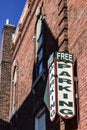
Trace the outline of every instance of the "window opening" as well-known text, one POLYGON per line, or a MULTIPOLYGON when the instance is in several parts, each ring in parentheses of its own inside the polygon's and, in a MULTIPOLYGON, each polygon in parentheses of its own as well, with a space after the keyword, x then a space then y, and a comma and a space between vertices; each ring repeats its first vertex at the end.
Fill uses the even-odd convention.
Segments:
POLYGON ((43 22, 42 15, 41 15, 38 20, 37 22, 36 33, 36 44, 37 58, 37 64, 38 68, 37 66, 38 71, 37 69, 38 74, 37 75, 41 73, 43 69, 43 47, 44 39, 43 34, 44 36, 43 31, 43 22))
POLYGON ((17 91, 17 79, 18 73, 17 75, 18 71, 18 69, 15 65, 13 77, 13 86, 12 84, 13 88, 13 97, 12 110, 12 116, 16 111, 16 102, 17 102, 16 100, 17 96, 16 98, 17 93, 16 89, 17 91))
POLYGON ((46 116, 45 109, 42 109, 42 110, 38 112, 35 118, 35 130, 46 130, 46 116))

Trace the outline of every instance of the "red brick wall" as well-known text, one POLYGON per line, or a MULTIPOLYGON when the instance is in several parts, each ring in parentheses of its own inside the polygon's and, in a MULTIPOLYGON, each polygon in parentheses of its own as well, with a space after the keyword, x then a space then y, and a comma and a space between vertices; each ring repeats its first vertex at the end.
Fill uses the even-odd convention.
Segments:
POLYGON ((87 64, 87 49, 83 51, 80 55, 77 61, 78 63, 78 79, 79 93, 79 111, 80 113, 79 117, 80 115, 79 129, 80 130, 81 129, 82 130, 86 130, 87 128, 87 119, 86 121, 87 117, 87 114, 86 116, 87 111, 86 106, 87 108, 87 93, 86 95, 87 89, 87 66, 86 68, 87 64))
POLYGON ((4 120, 5 121, 9 121, 9 116, 10 100, 10 94, 11 78, 11 59, 12 57, 11 52, 11 48, 12 34, 14 33, 15 29, 15 27, 11 25, 5 25, 3 29, 3 33, 2 38, 3 38, 2 42, 2 46, 1 59, 1 69, 0 67, 1 71, 1 78, 0 76, 1 80, 0 93, 0 119, 4 120))
MULTIPOLYGON (((69 52, 74 54, 75 62, 77 61, 77 69, 74 69, 77 71, 78 83, 79 103, 79 122, 76 121, 76 116, 74 119, 68 120, 64 120, 60 119, 58 123, 54 124, 59 126, 60 130, 76 130, 74 129, 81 130, 85 130, 87 126, 86 123, 86 95, 87 73, 86 67, 87 63, 86 54, 87 56, 87 19, 87 12, 86 14, 87 6, 87 2, 82 0, 71 0, 73 1, 67 0, 44 0, 43 7, 43 13, 47 14, 46 15, 46 39, 46 43, 45 47, 46 51, 46 61, 52 51, 57 50, 63 51, 68 49, 69 52), (61 25, 60 23, 61 19, 67 16, 67 20, 61 22, 61 25), (67 6, 66 10, 61 9, 63 6, 67 6), (63 28, 63 30, 61 34, 60 33, 63 28), (66 5, 63 4, 66 3, 66 5)), ((36 18, 35 13, 36 7, 41 4, 42 0, 40 2, 36 0, 33 7, 29 6, 29 8, 25 22, 24 22, 22 30, 20 30, 20 34, 18 39, 14 46, 13 58, 12 65, 12 76, 14 67, 13 63, 15 58, 17 60, 19 69, 18 75, 18 79, 17 88, 18 88, 17 95, 17 109, 19 110, 28 96, 30 94, 34 76, 33 74, 35 58, 35 44, 32 40, 32 37, 35 31, 34 30, 36 18), (31 7, 32 9, 30 12, 31 7)), ((11 98, 10 105, 11 103, 10 111, 10 115, 11 117, 12 103, 12 95, 11 93, 11 98)), ((12 94, 12 89, 11 92, 12 94)))
POLYGON ((79 57, 78 56, 81 52, 82 51, 86 48, 86 38, 87 30, 86 32, 87 28, 86 26, 87 24, 86 20, 87 14, 86 15, 87 6, 87 2, 81 1, 80 2, 76 1, 76 2, 73 0, 71 3, 69 0, 68 5, 69 10, 68 15, 68 23, 69 31, 68 29, 69 35, 69 50, 73 52, 75 55, 75 57, 79 57))
POLYGON ((79 115, 78 130, 83 130, 87 129, 87 123, 86 119, 87 117, 85 113, 86 113, 87 102, 86 104, 87 97, 86 93, 87 87, 86 89, 87 81, 87 71, 86 67, 87 63, 87 56, 86 58, 87 52, 87 18, 86 20, 87 16, 86 12, 87 8, 87 2, 85 1, 76 1, 72 0, 74 1, 69 1, 68 4, 69 11, 68 14, 68 23, 69 31, 68 29, 69 35, 68 34, 69 38, 69 48, 70 52, 74 53, 75 60, 76 58, 77 60, 77 69, 78 85, 79 101, 79 115))
POLYGON ((28 21, 29 23, 30 19, 28 18, 23 29, 23 33, 22 31, 21 36, 17 43, 15 43, 16 45, 16 48, 13 54, 12 69, 12 76, 13 74, 14 66, 13 64, 15 59, 17 60, 18 64, 18 70, 19 68, 18 77, 19 77, 18 80, 18 95, 17 108, 21 108, 20 107, 23 103, 24 101, 31 91, 32 83, 33 75, 32 75, 34 64, 34 44, 32 40, 32 37, 34 33, 34 29, 35 21, 33 18, 32 23, 32 24, 28 26, 28 21), (25 27, 27 26, 29 27, 27 28, 25 27), (25 30, 26 32, 26 34, 24 34, 25 32, 25 30), (19 46, 19 50, 18 47, 17 46, 19 46), (22 39, 23 37, 23 41, 22 39), (18 44, 22 44, 20 45, 18 44), (16 50, 18 49, 18 51, 16 50), (16 57, 15 55, 16 53, 16 57), (27 32, 26 30, 27 29, 27 32))

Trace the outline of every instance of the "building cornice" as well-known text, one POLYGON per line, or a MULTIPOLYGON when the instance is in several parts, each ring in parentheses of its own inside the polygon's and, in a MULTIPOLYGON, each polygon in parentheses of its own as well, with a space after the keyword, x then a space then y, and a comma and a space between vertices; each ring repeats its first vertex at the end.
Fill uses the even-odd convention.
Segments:
POLYGON ((13 55, 12 61, 13 61, 17 53, 24 38, 28 28, 29 28, 29 26, 31 22, 36 11, 36 9, 40 1, 40 0, 35 1, 37 0, 29 0, 31 1, 27 1, 25 5, 26 10, 25 8, 23 11, 23 12, 26 11, 28 12, 22 13, 22 17, 21 15, 22 18, 20 18, 17 28, 15 34, 13 41, 14 46, 13 55), (21 24, 20 22, 21 20, 21 24), (26 24, 26 28, 25 26, 26 24))

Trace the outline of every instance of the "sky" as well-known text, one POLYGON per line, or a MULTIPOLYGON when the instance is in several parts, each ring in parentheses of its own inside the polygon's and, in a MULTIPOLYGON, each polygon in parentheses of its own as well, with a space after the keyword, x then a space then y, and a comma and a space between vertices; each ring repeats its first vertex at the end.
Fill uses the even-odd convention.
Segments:
POLYGON ((0 44, 1 42, 2 31, 4 24, 5 26, 6 20, 7 19, 9 19, 9 23, 13 25, 17 26, 18 23, 21 15, 26 2, 26 0, 0 0, 0 44))

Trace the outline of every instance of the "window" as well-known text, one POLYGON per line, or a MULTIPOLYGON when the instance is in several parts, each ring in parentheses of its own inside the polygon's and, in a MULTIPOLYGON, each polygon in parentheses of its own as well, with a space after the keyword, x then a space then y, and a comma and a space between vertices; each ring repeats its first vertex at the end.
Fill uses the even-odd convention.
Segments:
POLYGON ((36 30, 36 48, 37 62, 37 75, 38 75, 42 72, 43 68, 43 50, 44 36, 44 31, 43 33, 44 29, 43 22, 43 18, 41 14, 37 21, 36 30))
POLYGON ((45 109, 42 109, 42 110, 38 112, 35 118, 35 130, 46 130, 46 116, 45 109))
POLYGON ((13 83, 12 88, 13 86, 12 90, 13 88, 13 97, 12 110, 12 116, 16 111, 16 106, 17 100, 16 102, 17 95, 16 97, 17 93, 16 91, 17 89, 17 77, 18 69, 15 65, 13 76, 13 83))

